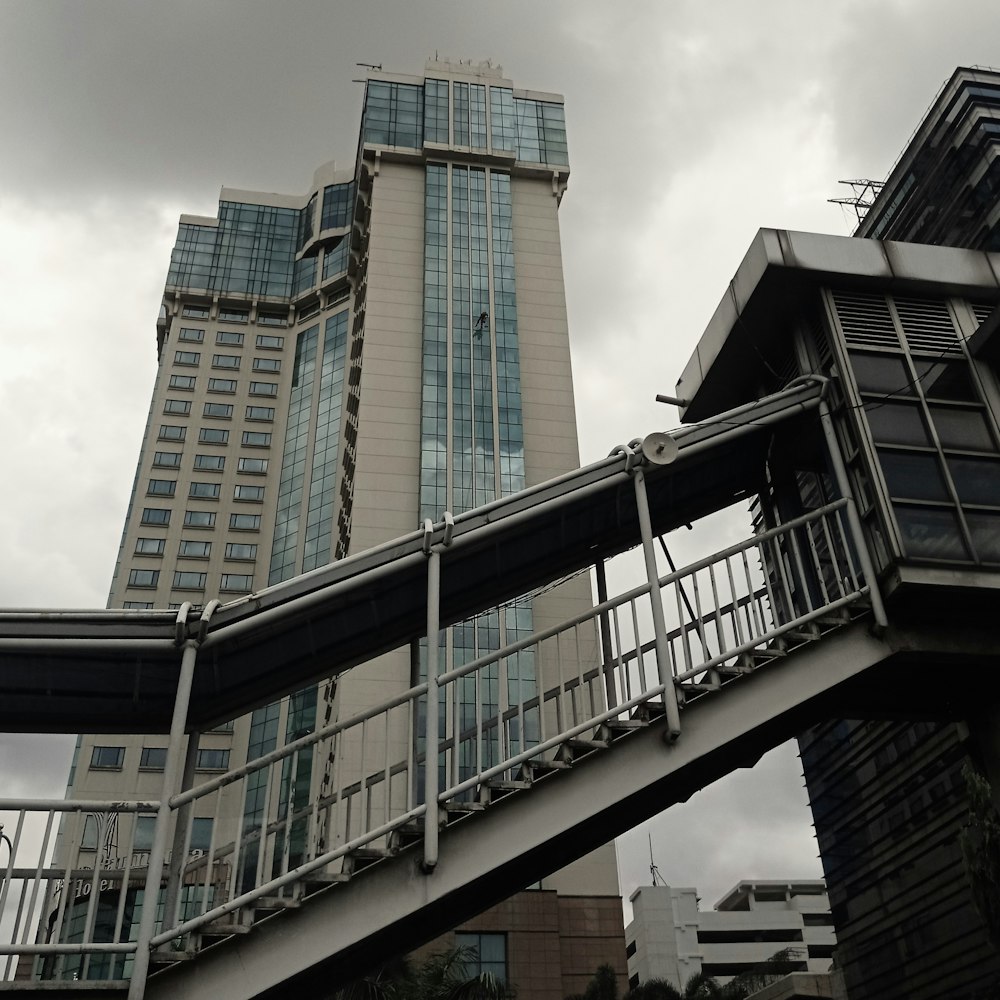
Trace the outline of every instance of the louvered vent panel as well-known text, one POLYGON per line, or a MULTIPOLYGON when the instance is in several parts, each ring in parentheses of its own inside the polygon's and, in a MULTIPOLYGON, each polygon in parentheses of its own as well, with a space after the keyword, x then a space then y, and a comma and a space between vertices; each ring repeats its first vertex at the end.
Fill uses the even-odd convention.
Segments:
POLYGON ((895 303, 905 335, 911 351, 933 353, 937 355, 946 354, 960 354, 961 350, 957 332, 945 301, 940 299, 923 299, 905 298, 896 296, 895 303))
POLYGON ((891 314, 885 300, 884 296, 865 293, 834 291, 834 302, 847 344, 852 346, 893 348, 898 349, 900 345, 891 314))
POLYGON ((978 302, 970 303, 977 323, 977 327, 982 325, 991 314, 995 307, 993 303, 978 302))

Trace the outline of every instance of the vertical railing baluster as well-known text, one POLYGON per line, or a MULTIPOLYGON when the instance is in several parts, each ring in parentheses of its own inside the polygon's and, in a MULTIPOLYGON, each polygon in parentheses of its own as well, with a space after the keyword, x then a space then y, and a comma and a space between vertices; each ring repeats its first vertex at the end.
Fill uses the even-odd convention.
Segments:
POLYGON ((658 572, 656 564, 649 508, 643 469, 635 465, 631 470, 633 477, 640 530, 653 620, 658 678, 662 688, 669 738, 676 739, 680 733, 680 720, 679 709, 667 644, 666 631, 658 572))
POLYGON ((440 553, 431 546, 431 523, 428 519, 425 523, 425 539, 424 550, 428 560, 426 608, 427 659, 427 689, 424 785, 424 853, 422 867, 425 873, 430 873, 436 867, 438 856, 439 811, 438 792, 438 688, 440 572, 440 553))

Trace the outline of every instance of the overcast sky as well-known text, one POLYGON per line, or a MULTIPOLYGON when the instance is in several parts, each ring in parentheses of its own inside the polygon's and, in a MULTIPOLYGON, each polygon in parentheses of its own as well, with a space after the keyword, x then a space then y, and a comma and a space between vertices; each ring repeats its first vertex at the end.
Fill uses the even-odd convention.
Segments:
MULTIPOLYGON (((0 607, 95 607, 105 603, 155 372, 155 321, 179 212, 215 215, 220 186, 303 193, 316 166, 332 158, 353 163, 362 92, 356 61, 419 75, 428 56, 495 60, 519 86, 565 94, 572 176, 560 213, 583 462, 603 457, 613 445, 675 423, 676 412, 653 402, 656 392, 669 392, 756 230, 763 226, 849 234, 852 220, 826 199, 842 194, 839 178, 883 177, 954 66, 999 62, 1000 14, 988 0, 761 0, 621 2, 348 2, 339 0, 0 0, 0 437, 5 484, 0 494, 0 607)), ((668 882, 697 886, 710 904, 740 878, 800 878, 820 875, 797 758, 791 745, 769 754, 755 770, 732 776, 649 824, 657 864, 668 882)), ((65 783, 66 741, 0 744, 1 794, 60 794, 65 783)), ((647 826, 618 842, 624 895, 648 878, 647 826)))

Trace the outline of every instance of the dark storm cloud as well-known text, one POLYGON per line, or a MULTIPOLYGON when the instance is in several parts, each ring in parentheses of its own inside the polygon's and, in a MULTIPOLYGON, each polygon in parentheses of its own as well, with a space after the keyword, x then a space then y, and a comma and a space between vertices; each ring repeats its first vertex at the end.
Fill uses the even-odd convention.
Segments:
POLYGON ((0 41, 0 86, 7 97, 0 108, 0 130, 16 142, 17 154, 0 160, 0 186, 57 199, 103 192, 158 191, 165 197, 228 185, 293 191, 306 189, 310 168, 334 157, 350 167, 356 150, 343 139, 356 134, 363 89, 350 80, 364 73, 354 63, 367 60, 401 72, 421 73, 425 58, 434 54, 501 60, 505 47, 518 64, 510 68, 539 88, 556 87, 558 76, 546 54, 557 33, 560 17, 542 6, 528 19, 512 19, 505 8, 445 3, 330 3, 319 0, 223 0, 162 3, 59 0, 43 3, 7 3, 0 41))

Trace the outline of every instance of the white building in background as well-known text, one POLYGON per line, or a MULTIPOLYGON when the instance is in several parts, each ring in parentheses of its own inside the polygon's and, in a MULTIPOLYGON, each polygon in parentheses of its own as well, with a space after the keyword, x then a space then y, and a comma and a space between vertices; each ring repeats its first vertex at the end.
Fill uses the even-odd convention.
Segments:
POLYGON ((677 888, 665 885, 639 887, 632 895, 633 919, 626 929, 626 948, 630 986, 661 978, 681 989, 690 977, 703 972, 724 983, 782 951, 787 951, 796 972, 827 973, 836 942, 825 883, 821 880, 798 882, 760 881, 740 882, 710 910, 700 910, 696 888, 677 888))
MULTIPOLYGON (((421 77, 375 72, 366 84, 360 137, 341 140, 358 155, 352 169, 321 166, 307 192, 293 195, 222 189, 217 217, 181 216, 157 330, 158 373, 108 605, 142 610, 232 600, 412 531, 428 518, 436 522, 578 467, 579 459, 557 210, 569 177, 563 100, 559 95, 520 90, 494 65, 432 61, 421 77)), ((524 905, 466 925, 459 943, 475 943, 525 1000, 553 1000, 582 991, 597 965, 608 961, 624 975, 620 895, 612 844, 542 882, 524 905), (541 945, 555 958, 542 968, 530 959, 541 945)), ((418 683, 418 651, 405 648, 200 736, 196 780, 228 770, 418 683)), ((68 794, 74 798, 159 797, 167 738, 87 735, 77 745, 68 794)), ((446 663, 457 665, 592 606, 586 575, 447 630, 446 663)), ((93 818, 63 844, 81 865, 149 845, 153 817, 93 818)), ((328 780, 333 754, 301 753, 280 792, 308 802, 328 780)), ((266 789, 251 785, 244 796, 226 788, 219 815, 259 817, 266 789)), ((189 847, 205 850, 212 834, 214 799, 201 804, 189 847)), ((535 684, 531 659, 523 654, 497 686, 535 684)), ((300 849, 293 829, 290 863, 300 849)))

